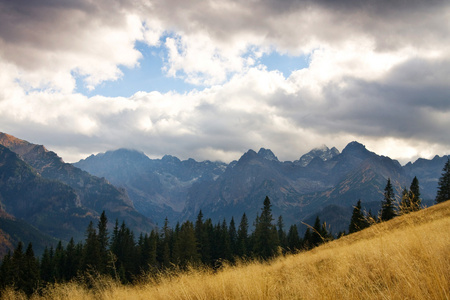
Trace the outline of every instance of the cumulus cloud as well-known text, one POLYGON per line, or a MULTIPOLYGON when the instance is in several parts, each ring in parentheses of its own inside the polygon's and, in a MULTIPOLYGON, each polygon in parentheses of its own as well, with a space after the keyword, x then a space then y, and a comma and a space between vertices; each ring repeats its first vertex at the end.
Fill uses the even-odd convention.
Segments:
POLYGON ((171 154, 184 158, 233 160, 248 148, 270 147, 280 159, 294 160, 314 146, 325 144, 342 148, 351 140, 359 140, 373 150, 405 161, 421 155, 448 154, 450 119, 450 88, 447 83, 450 73, 450 6, 447 1, 298 1, 294 0, 224 1, 110 1, 0 0, 0 130, 34 142, 47 145, 69 161, 75 161, 89 154, 119 147, 137 148, 154 157, 171 154), (121 67, 138 68, 143 56, 136 47, 136 41, 166 50, 163 74, 197 85, 199 89, 184 93, 138 92, 130 97, 89 97, 74 92, 78 78, 90 90, 105 81, 119 80, 123 75, 121 67), (259 57, 272 51, 294 55, 307 54, 310 60, 308 68, 294 71, 287 77, 260 64, 259 57))

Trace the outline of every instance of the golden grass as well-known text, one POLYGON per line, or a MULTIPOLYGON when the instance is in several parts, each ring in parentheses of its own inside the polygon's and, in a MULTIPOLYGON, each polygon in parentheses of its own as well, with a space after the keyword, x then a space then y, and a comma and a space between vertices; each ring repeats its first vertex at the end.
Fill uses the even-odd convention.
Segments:
MULTIPOLYGON (((89 290, 76 283, 57 285, 47 289, 42 297, 33 296, 33 299, 216 299, 450 299, 450 201, 443 203, 415 213, 399 217, 391 221, 375 225, 367 229, 321 246, 311 251, 278 258, 269 263, 248 262, 232 267, 227 267, 216 273, 206 270, 192 270, 188 272, 162 275, 157 278, 148 278, 133 286, 125 286, 108 279, 99 279, 94 288, 89 290)), ((21 295, 17 295, 9 291, 6 299, 20 299, 21 295)))

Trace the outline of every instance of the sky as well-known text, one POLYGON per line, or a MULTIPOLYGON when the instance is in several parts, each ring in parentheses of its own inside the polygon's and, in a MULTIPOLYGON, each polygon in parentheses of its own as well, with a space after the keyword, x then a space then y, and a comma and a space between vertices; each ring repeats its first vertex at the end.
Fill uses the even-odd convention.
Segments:
POLYGON ((403 164, 417 159, 450 154, 450 1, 392 0, 222 0, 218 1, 204 0, 0 0, 0 131, 34 143, 44 145, 68 162, 75 162, 90 155, 120 148, 141 150, 153 159, 169 154, 184 159, 233 161, 249 149, 269 148, 282 160, 295 160, 308 151, 323 144, 342 150, 350 141, 358 141, 372 151, 398 160, 403 164))

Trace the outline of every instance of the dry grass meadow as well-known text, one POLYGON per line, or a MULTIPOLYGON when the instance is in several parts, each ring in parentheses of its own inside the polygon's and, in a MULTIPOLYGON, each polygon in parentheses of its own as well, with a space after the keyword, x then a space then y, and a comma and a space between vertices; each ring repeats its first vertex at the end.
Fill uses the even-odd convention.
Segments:
MULTIPOLYGON (((93 279, 94 288, 88 289, 76 282, 49 287, 41 296, 33 296, 31 299, 259 299, 450 299, 450 200, 418 212, 396 218, 388 222, 375 225, 367 229, 321 246, 311 251, 277 258, 270 263, 244 262, 237 266, 224 268, 216 273, 206 270, 192 270, 184 273, 162 274, 156 278, 143 278, 139 284, 126 286, 109 279, 93 279)), ((3 293, 3 299, 21 299, 25 297, 10 290, 3 293)))

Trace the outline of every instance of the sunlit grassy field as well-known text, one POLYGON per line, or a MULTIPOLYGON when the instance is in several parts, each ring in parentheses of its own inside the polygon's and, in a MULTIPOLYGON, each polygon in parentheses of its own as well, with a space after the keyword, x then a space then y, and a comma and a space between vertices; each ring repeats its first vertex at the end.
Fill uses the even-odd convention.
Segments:
MULTIPOLYGON (((269 299, 450 299, 450 200, 421 211, 396 218, 388 222, 375 225, 365 230, 326 244, 310 251, 278 258, 269 263, 243 262, 237 266, 224 268, 218 272, 206 270, 193 270, 182 273, 162 274, 156 278, 143 278, 140 283, 132 286, 124 286, 110 279, 93 279, 94 288, 88 290, 83 284, 75 282, 50 287, 40 296, 34 296, 33 299, 269 299)), ((3 295, 3 299, 19 299, 26 297, 7 290, 3 295)))

